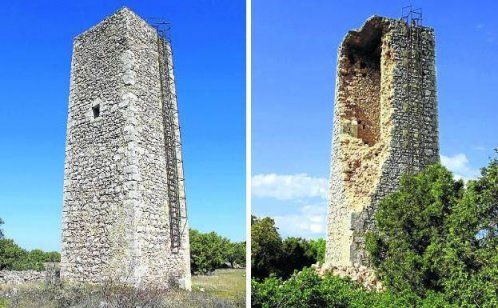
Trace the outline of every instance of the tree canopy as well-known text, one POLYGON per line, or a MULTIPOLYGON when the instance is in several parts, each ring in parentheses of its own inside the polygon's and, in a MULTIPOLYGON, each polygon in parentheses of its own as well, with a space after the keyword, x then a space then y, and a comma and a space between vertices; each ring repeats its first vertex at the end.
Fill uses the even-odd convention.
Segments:
POLYGON ((325 240, 321 239, 313 240, 309 240, 297 237, 290 237, 282 240, 277 228, 273 219, 268 217, 260 218, 253 216, 251 220, 251 252, 252 276, 261 279, 271 276, 277 276, 283 278, 289 278, 296 270, 300 270, 319 261, 323 262, 325 251, 325 240))
POLYGON ((401 182, 399 191, 385 198, 380 204, 375 217, 378 228, 367 235, 367 246, 372 262, 384 284, 389 288, 399 292, 408 290, 424 297, 430 292, 441 292, 449 302, 459 305, 498 306, 498 161, 494 158, 488 166, 482 169, 480 177, 465 184, 460 180, 454 180, 452 174, 441 165, 435 165, 414 176, 405 176, 401 182))
POLYGON ((224 267, 227 262, 232 267, 236 265, 245 266, 245 242, 232 243, 228 239, 221 236, 214 232, 206 233, 202 233, 194 229, 190 229, 191 272, 195 273, 200 273, 204 274, 213 271, 218 268, 224 267))
POLYGON ((0 270, 36 270, 40 271, 44 269, 44 263, 49 262, 60 262, 60 254, 57 252, 45 252, 39 249, 28 251, 20 247, 11 239, 0 239, 0 270))

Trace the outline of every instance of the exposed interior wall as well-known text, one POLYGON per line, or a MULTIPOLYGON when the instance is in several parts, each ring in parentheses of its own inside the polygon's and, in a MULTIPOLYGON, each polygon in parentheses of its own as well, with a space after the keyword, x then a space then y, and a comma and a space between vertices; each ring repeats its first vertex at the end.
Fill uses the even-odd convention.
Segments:
POLYGON ((347 132, 360 139, 366 144, 373 145, 379 140, 380 130, 380 75, 380 39, 377 46, 369 50, 364 50, 351 47, 347 47, 345 51, 346 57, 342 58, 341 72, 345 99, 344 102, 344 113, 341 118, 347 132))
POLYGON ((439 154, 437 120, 437 105, 435 85, 434 42, 433 30, 425 27, 410 27, 402 21, 375 16, 369 19, 361 29, 348 32, 339 49, 335 104, 327 243, 326 262, 336 266, 359 264, 368 265, 368 258, 365 251, 364 234, 374 227, 374 215, 380 200, 396 189, 402 175, 411 170, 420 170, 428 164, 436 162, 439 154))
POLYGON ((341 128, 339 141, 342 152, 338 158, 342 166, 342 179, 344 183, 344 192, 351 211, 359 211, 368 205, 379 178, 380 167, 385 159, 385 154, 388 130, 384 129, 384 135, 380 135, 382 124, 387 125, 388 121, 381 121, 381 115, 389 116, 390 112, 385 112, 389 107, 386 89, 389 85, 390 79, 386 78, 388 70, 385 61, 381 61, 382 49, 388 46, 383 43, 383 25, 378 25, 378 30, 357 35, 357 40, 345 40, 342 50, 339 65, 340 78, 337 106, 339 113, 339 121, 341 128))

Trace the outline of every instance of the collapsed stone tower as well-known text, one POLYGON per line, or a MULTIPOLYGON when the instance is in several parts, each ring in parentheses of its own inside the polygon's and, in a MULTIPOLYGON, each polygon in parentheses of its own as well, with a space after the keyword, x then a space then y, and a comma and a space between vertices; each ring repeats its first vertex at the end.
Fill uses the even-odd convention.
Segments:
POLYGON ((153 27, 126 7, 75 38, 73 48, 66 146, 62 239, 61 278, 67 281, 99 283, 109 279, 137 286, 153 285, 164 288, 175 286, 190 288, 190 255, 183 175, 182 157, 171 48, 170 43, 153 27))
POLYGON ((327 244, 326 263, 335 266, 369 265, 364 240, 365 232, 374 228, 374 214, 381 199, 397 188, 400 178, 404 173, 419 171, 429 164, 437 162, 439 158, 435 63, 435 42, 433 29, 403 21, 374 16, 366 21, 362 28, 348 33, 339 47, 335 102, 327 244))

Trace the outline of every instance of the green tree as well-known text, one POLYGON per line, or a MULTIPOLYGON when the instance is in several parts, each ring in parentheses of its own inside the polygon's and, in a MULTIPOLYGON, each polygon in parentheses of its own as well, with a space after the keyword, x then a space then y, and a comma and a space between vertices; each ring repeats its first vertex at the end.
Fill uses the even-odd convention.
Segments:
POLYGON ((251 284, 252 307, 380 307, 425 307, 429 308, 446 307, 453 307, 444 300, 441 294, 430 293, 427 297, 422 298, 413 293, 408 291, 396 293, 388 290, 379 292, 373 291, 369 291, 348 279, 328 274, 321 278, 314 269, 306 268, 300 272, 293 274, 289 279, 285 280, 274 277, 267 278, 262 281, 253 280, 251 284))
POLYGON ((486 168, 481 169, 481 176, 476 180, 467 182, 465 194, 462 199, 452 211, 447 220, 448 237, 441 247, 443 253, 439 253, 434 266, 438 269, 442 278, 445 293, 448 299, 462 306, 476 305, 481 306, 498 307, 498 160, 494 158, 486 168))
POLYGON ((45 252, 39 249, 28 251, 20 247, 11 239, 0 239, 0 270, 35 270, 40 271, 44 270, 44 262, 60 262, 60 254, 57 252, 45 252))
POLYGON ((18 270, 29 269, 25 261, 27 257, 27 252, 16 244, 14 242, 12 239, 0 239, 0 270, 18 270))
MULTIPOLYGON (((1 227, 0 229, 0 239, 3 239, 4 237, 3 229, 1 227)), ((4 223, 4 222, 0 217, 0 228, 4 223)))
POLYGON ((270 274, 279 272, 279 260, 281 260, 282 252, 282 240, 278 232, 273 219, 267 217, 259 219, 252 215, 251 220, 251 260, 252 276, 258 278, 268 277, 270 274))
POLYGON ((387 197, 381 202, 375 217, 377 224, 377 231, 367 235, 367 248, 371 254, 374 265, 378 267, 380 275, 386 285, 399 290, 409 289, 419 294, 423 295, 427 289, 436 290, 441 290, 442 287, 438 270, 433 265, 432 261, 440 251, 440 245, 445 241, 447 234, 445 222, 451 210, 458 202, 462 194, 463 183, 454 181, 450 172, 440 165, 434 165, 417 175, 403 177, 401 181, 399 191, 387 197))
POLYGON ((236 264, 240 266, 244 267, 246 263, 246 254, 245 250, 246 244, 245 242, 239 242, 235 243, 229 243, 226 249, 226 259, 230 264, 233 268, 236 264))
POLYGON ((315 259, 314 263, 319 262, 323 264, 324 262, 326 247, 326 241, 322 238, 318 238, 320 239, 311 240, 310 243, 311 250, 313 255, 315 259))
MULTIPOLYGON (((45 252, 39 249, 28 251, 20 247, 11 239, 5 239, 1 228, 0 231, 0 270, 36 270, 40 271, 44 269, 44 262, 60 262, 60 254, 57 252, 45 252)), ((0 226, 4 223, 0 218, 0 226)))
POLYGON ((192 272, 206 273, 221 267, 227 260, 226 256, 227 252, 227 248, 230 243, 229 240, 220 236, 214 232, 206 233, 202 233, 196 230, 190 229, 191 269, 192 272))
POLYGON ((482 169, 480 178, 475 181, 469 181, 464 188, 463 181, 455 181, 450 172, 440 165, 435 165, 414 176, 405 176, 401 181, 399 191, 382 200, 376 215, 377 228, 367 235, 367 248, 381 278, 387 287, 397 292, 410 291, 422 296, 435 292, 443 294, 449 302, 462 306, 498 306, 498 163, 495 158, 487 167, 482 169))
POLYGON ((282 253, 280 261, 279 272, 279 276, 286 278, 290 276, 295 270, 300 270, 315 263, 316 263, 316 257, 312 248, 311 244, 306 240, 301 238, 293 237, 289 237, 284 240, 282 244, 282 253))
POLYGON ((23 261, 23 266, 27 268, 32 269, 38 270, 40 271, 44 269, 44 264, 46 261, 46 253, 43 251, 39 249, 35 249, 28 252, 26 257, 23 261))
POLYGON ((61 256, 59 252, 53 251, 51 252, 46 252, 44 258, 45 262, 60 262, 61 258, 61 256))

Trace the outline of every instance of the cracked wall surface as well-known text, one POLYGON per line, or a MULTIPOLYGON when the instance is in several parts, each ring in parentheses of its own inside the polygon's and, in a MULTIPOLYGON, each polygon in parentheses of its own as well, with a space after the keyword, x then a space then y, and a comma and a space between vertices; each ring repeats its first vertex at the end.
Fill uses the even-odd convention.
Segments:
POLYGON ((161 287, 179 286, 190 289, 190 256, 184 187, 181 178, 178 183, 182 235, 179 251, 173 251, 171 245, 167 171, 168 164, 165 146, 165 105, 173 108, 176 142, 175 150, 178 159, 174 163, 181 177, 183 173, 176 99, 174 83, 163 82, 164 75, 174 80, 173 68, 170 44, 161 37, 156 30, 125 7, 74 39, 68 117, 67 125, 62 234, 61 280, 97 283, 110 279, 140 286, 151 284, 161 287))
POLYGON ((326 262, 336 266, 345 266, 357 264, 368 265, 368 257, 365 250, 364 234, 374 227, 373 216, 380 200, 396 189, 403 173, 419 171, 429 164, 437 162, 439 157, 435 64, 434 32, 431 28, 413 25, 409 26, 403 21, 374 16, 366 21, 362 28, 348 33, 339 48, 336 84, 328 222, 326 262))

